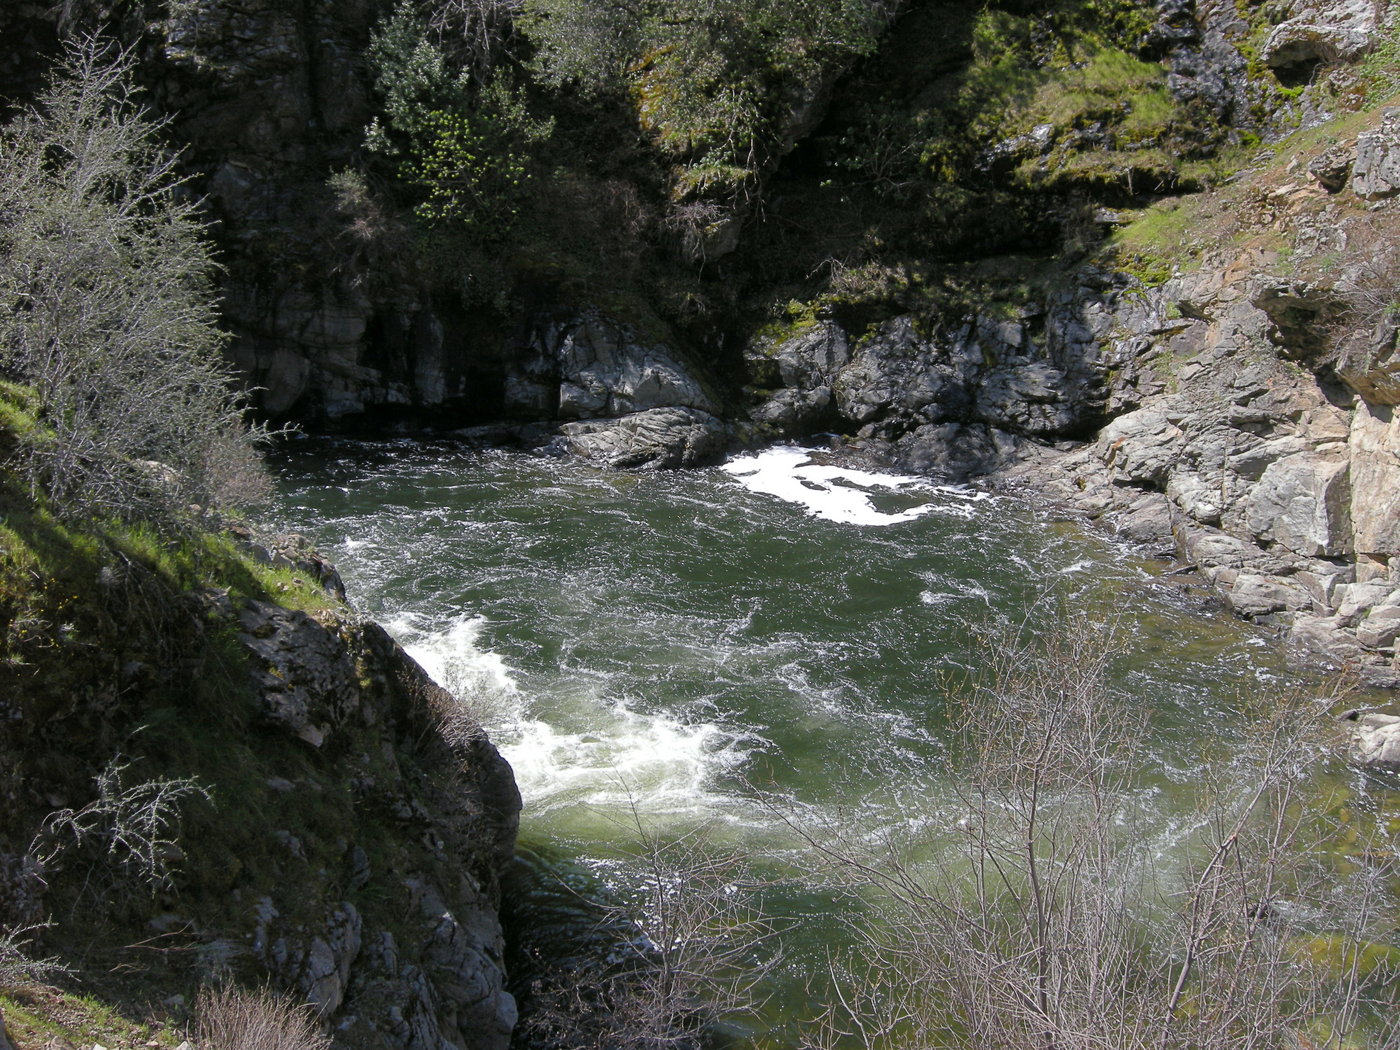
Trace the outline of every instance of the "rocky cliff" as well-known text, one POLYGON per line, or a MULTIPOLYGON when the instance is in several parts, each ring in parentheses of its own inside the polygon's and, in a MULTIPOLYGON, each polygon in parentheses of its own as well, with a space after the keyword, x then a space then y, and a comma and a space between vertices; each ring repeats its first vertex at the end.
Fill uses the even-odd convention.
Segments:
MULTIPOLYGON (((511 770, 472 719, 374 624, 352 615, 336 598, 334 572, 298 542, 245 543, 243 554, 210 543, 195 587, 186 573, 115 538, 56 553, 55 538, 25 527, 33 518, 11 505, 0 610, 5 646, 0 676, 0 924, 26 941, 25 955, 61 958, 73 981, 133 1023, 185 1025, 199 987, 232 981, 249 988, 267 984, 308 1004, 341 1047, 506 1047, 517 1017, 505 986, 499 879, 514 846, 520 801, 511 770)), ((9 980, 26 968, 10 954, 0 969, 0 998, 19 1046, 37 1045, 34 1026, 63 1016, 51 990, 9 980)), ((110 1037, 120 1025, 109 1017, 102 1030, 110 1037)))
MULTIPOLYGON (((750 370, 769 390, 753 410, 754 419, 784 435, 825 429, 852 434, 858 451, 904 468, 956 479, 985 474, 1044 493, 1199 571, 1237 615, 1275 626, 1304 660, 1353 669, 1374 682, 1397 682, 1395 644, 1400 632, 1399 434, 1394 425, 1396 327, 1393 294, 1397 257, 1397 111, 1364 102, 1346 62, 1367 51, 1380 28, 1375 4, 1296 4, 1263 39, 1261 60, 1293 77, 1304 65, 1313 85, 1292 102, 1288 127, 1224 186, 1185 198, 1166 198, 1142 212, 1102 214, 1119 244, 1147 247, 1161 269, 1146 279, 1121 254, 1072 269, 1051 293, 1006 306, 889 321, 861 336, 827 320, 777 344, 753 344, 750 370)), ((1191 46, 1220 49, 1241 38, 1237 13, 1201 4, 1191 46)), ((1176 52, 1175 65, 1196 61, 1191 47, 1176 52)))

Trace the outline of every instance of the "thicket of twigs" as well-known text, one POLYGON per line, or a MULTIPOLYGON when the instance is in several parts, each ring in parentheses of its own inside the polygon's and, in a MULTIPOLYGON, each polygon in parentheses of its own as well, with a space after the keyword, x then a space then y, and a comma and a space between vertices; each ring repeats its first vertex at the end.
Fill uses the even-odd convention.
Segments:
POLYGON ((234 375, 221 353, 226 338, 218 326, 213 264, 197 202, 159 138, 163 124, 141 109, 131 78, 131 56, 90 37, 71 44, 38 102, 0 129, 0 375, 26 388, 39 426, 17 450, 11 463, 66 517, 95 516, 172 524, 189 504, 235 506, 262 498, 267 485, 256 451, 259 434, 246 426, 234 375))
MULTIPOLYGON (((1155 765, 1145 709, 1109 684, 1119 646, 1113 628, 1080 620, 1038 637, 989 638, 984 672, 961 690, 951 752, 956 785, 940 831, 897 840, 862 828, 811 828, 784 817, 824 862, 812 876, 846 892, 851 944, 831 955, 831 973, 811 984, 827 1006, 801 1036, 808 1049, 1203 1050, 1390 1048, 1400 1046, 1400 946, 1396 933, 1400 849, 1393 833, 1321 795, 1331 698, 1296 694, 1243 700, 1241 720, 1183 789, 1196 807, 1167 821, 1142 768, 1155 765)), ((702 1045, 706 1024, 735 1011, 753 1013, 781 953, 770 949, 776 926, 753 909, 755 884, 738 860, 715 856, 695 834, 669 842, 648 834, 638 820, 639 849, 631 864, 646 888, 626 963, 599 985, 571 980, 552 988, 538 1045, 637 1048, 702 1045), (586 1019, 586 1039, 568 1020, 586 1019)))
POLYGON ((1147 757, 1146 712, 1109 686, 1116 644, 1111 627, 1068 622, 1044 639, 1002 638, 987 647, 987 671, 966 693, 957 721, 960 770, 956 817, 940 842, 889 842, 881 851, 812 841, 879 919, 857 929, 857 947, 835 965, 838 994, 812 1045, 1100 1050, 1395 1046, 1399 1037, 1395 882, 1400 866, 1394 836, 1341 843, 1314 794, 1328 700, 1294 695, 1257 699, 1194 786, 1196 813, 1165 832, 1139 772, 1147 757))

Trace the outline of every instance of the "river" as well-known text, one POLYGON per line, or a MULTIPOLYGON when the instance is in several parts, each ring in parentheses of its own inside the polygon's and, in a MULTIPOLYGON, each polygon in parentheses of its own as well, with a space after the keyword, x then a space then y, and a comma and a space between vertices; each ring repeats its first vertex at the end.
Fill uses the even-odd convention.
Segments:
POLYGON ((1288 675, 1268 633, 1215 612, 1129 549, 1010 496, 822 465, 798 448, 776 448, 703 471, 632 474, 508 451, 467 449, 445 442, 298 442, 283 460, 278 525, 307 534, 339 566, 354 606, 378 619, 442 683, 472 707, 515 769, 524 800, 521 847, 536 884, 581 879, 624 900, 641 879, 634 857, 638 828, 662 841, 694 834, 741 853, 782 886, 762 894, 763 907, 791 920, 777 999, 763 1027, 774 1033, 808 1007, 794 1001, 823 952, 842 937, 801 827, 841 827, 861 836, 912 834, 952 820, 955 767, 949 758, 946 704, 959 683, 985 663, 987 637, 1009 628, 1037 630, 1065 619, 1116 622, 1127 647, 1113 668, 1114 686, 1150 729, 1151 768, 1142 770, 1143 805, 1164 837, 1193 810, 1190 792, 1205 750, 1233 730, 1239 696, 1288 675))

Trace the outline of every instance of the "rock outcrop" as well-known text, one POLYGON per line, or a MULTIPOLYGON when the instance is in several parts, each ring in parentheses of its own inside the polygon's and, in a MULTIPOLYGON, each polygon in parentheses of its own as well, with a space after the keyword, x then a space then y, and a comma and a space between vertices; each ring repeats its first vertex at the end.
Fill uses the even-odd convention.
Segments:
MULTIPOLYGON (((404 843, 387 844, 383 830, 358 842, 335 844, 345 873, 343 887, 306 876, 270 889, 253 906, 252 958, 285 985, 295 987, 349 1046, 437 1050, 448 1045, 506 1048, 516 1019, 515 1002, 505 986, 497 880, 513 849, 520 801, 510 769, 479 730, 452 731, 468 718, 458 700, 440 688, 373 622, 309 616, 262 602, 248 602, 238 614, 241 641, 252 657, 261 720, 273 731, 288 734, 327 756, 339 754, 338 776, 348 778, 355 805, 381 813, 404 843), (440 767, 445 776, 407 774, 407 760, 422 768, 440 767)), ((309 865, 308 845, 293 830, 277 829, 284 870, 309 865)), ((270 790, 293 793, 335 790, 314 780, 306 784, 277 782, 270 790)))
POLYGON ((1319 65, 1332 65, 1356 60, 1370 49, 1384 13, 1384 5, 1372 0, 1295 0, 1287 18, 1271 30, 1261 49, 1261 59, 1271 67, 1299 76, 1319 65))
MULTIPOLYGON (((155 569, 116 555, 89 595, 70 598, 67 651, 36 643, 34 668, 0 667, 0 928, 22 928, 55 913, 65 917, 45 931, 44 952, 72 957, 73 945, 140 974, 146 995, 191 1001, 197 984, 230 980, 253 986, 265 984, 310 1004, 338 1046, 360 1050, 506 1049, 516 1020, 516 1003, 506 988, 499 880, 513 853, 521 803, 512 772, 459 699, 440 688, 378 625, 352 614, 334 597, 339 577, 296 536, 261 542, 244 533, 246 559, 227 562, 227 585, 179 592, 155 569), (151 942, 178 954, 183 964, 166 970, 129 956, 151 942), (44 846, 54 812, 87 814, 67 839, 44 846), (108 846, 106 822, 128 820, 141 829, 132 846, 108 846), (162 809, 121 815, 159 789, 172 793, 162 809), (276 585, 259 584, 253 565, 282 565, 276 585), (274 602, 267 587, 304 605, 298 610, 274 602)), ((100 990, 104 971, 84 974, 100 990)))
POLYGON ((750 370, 781 383, 751 410, 751 416, 773 436, 794 437, 822 428, 852 433, 868 447, 880 449, 898 467, 958 479, 1014 462, 1031 440, 1051 441, 1090 433, 1108 410, 1108 392, 1101 346, 1114 322, 1113 305, 1119 292, 1104 275, 1091 275, 1079 289, 1041 305, 1027 304, 1017 319, 971 318, 926 335, 907 316, 888 322, 867 338, 856 341, 832 322, 825 322, 776 346, 751 350, 750 370))
POLYGON ((531 330, 513 357, 517 363, 506 387, 506 411, 516 417, 564 420, 552 446, 623 469, 652 469, 696 466, 716 461, 729 449, 734 430, 718 417, 724 408, 697 367, 669 347, 640 340, 631 329, 594 312, 540 324, 531 330))
POLYGON ((1400 716, 1380 713, 1358 713, 1348 716, 1355 724, 1352 736, 1351 753, 1352 760, 1362 766, 1393 770, 1400 769, 1400 716))
POLYGON ((675 408, 656 408, 614 419, 569 423, 561 428, 568 452, 621 469, 662 469, 701 466, 719 461, 731 449, 731 429, 717 417, 697 409, 675 408))
POLYGON ((901 469, 954 478, 994 473, 1002 483, 1029 486, 1108 524, 1157 553, 1180 558, 1198 570, 1236 614, 1277 628, 1303 659, 1356 668, 1376 682, 1400 681, 1396 641, 1400 633, 1400 441, 1397 336, 1386 276, 1400 268, 1387 230, 1399 205, 1389 194, 1391 157, 1400 156, 1400 122, 1387 110, 1342 149, 1325 143, 1222 194, 1211 219, 1201 219, 1201 246, 1192 267, 1153 289, 1088 270, 1072 290, 1024 307, 1015 319, 947 318, 926 331, 902 317, 857 340, 829 320, 772 348, 751 351, 752 373, 770 384, 752 414, 771 433, 794 436, 818 427, 854 436, 856 446, 901 469), (1350 182, 1306 177, 1314 169, 1351 171, 1350 182))

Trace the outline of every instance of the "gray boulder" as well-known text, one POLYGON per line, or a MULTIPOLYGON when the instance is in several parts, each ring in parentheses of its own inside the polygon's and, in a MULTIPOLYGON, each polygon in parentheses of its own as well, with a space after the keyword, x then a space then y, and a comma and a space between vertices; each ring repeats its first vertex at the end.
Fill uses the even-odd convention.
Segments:
POLYGON ((982 421, 991 425, 1033 436, 1038 434, 1053 435, 1073 426, 1076 415, 1075 406, 1065 394, 1066 375, 1049 361, 1033 361, 1028 363, 1003 366, 989 370, 980 382, 976 394, 976 415, 982 421))
POLYGON ((1305 452, 1286 457, 1270 464, 1249 496, 1246 511, 1249 527, 1254 536, 1297 553, 1312 556, 1337 556, 1351 551, 1351 497, 1349 459, 1345 456, 1305 452))
POLYGON ((559 416, 567 419, 612 418, 663 407, 688 407, 714 414, 719 409, 695 375, 667 348, 638 342, 628 328, 611 323, 595 314, 557 329, 553 339, 559 377, 559 416))
POLYGON ((1331 65, 1357 59, 1368 49, 1371 41, 1369 35, 1363 32, 1338 26, 1322 25, 1300 21, 1290 21, 1274 27, 1261 50, 1261 56, 1271 68, 1283 70, 1293 67, 1315 64, 1331 65))
POLYGON ((1336 368, 1337 375, 1350 387, 1372 405, 1394 406, 1400 403, 1400 316, 1388 310, 1370 332, 1343 342, 1336 368))
POLYGON ((570 452, 589 459, 598 460, 619 469, 663 469, 699 466, 720 460, 729 446, 731 431, 721 420, 707 412, 692 408, 653 408, 616 419, 587 420, 566 424, 560 429, 570 452))
POLYGON ((972 477, 988 474, 1015 461, 1025 444, 1024 438, 980 424, 945 423, 922 426, 900 437, 893 445, 892 462, 901 469, 950 481, 959 481, 972 477))
POLYGON ((1379 127, 1358 136, 1351 186, 1356 194, 1365 199, 1374 200, 1392 196, 1400 191, 1400 109, 1389 109, 1385 114, 1379 127))
POLYGON ((1096 445, 1102 460, 1113 472, 1116 478, 1131 484, 1162 488, 1186 443, 1186 435, 1163 408, 1152 407, 1140 409, 1117 418, 1102 430, 1096 445))
POLYGON ((321 1018, 328 1018, 338 1011, 347 993, 352 968, 360 952, 363 924, 358 912, 350 902, 340 902, 317 928, 285 930, 281 926, 278 911, 270 900, 265 898, 258 905, 259 923, 254 942, 254 951, 266 967, 283 981, 298 988, 307 1002, 321 1018))
POLYGON ((962 420, 968 415, 974 400, 973 385, 980 362, 966 343, 958 342, 947 348, 937 346, 919 335, 909 317, 902 317, 887 323, 860 348, 853 361, 838 373, 832 386, 841 416, 866 429, 861 432, 868 436, 896 437, 900 432, 923 424, 962 420))
POLYGON ((1145 493, 1125 510, 1112 516, 1111 524, 1118 535, 1135 544, 1155 547, 1174 555, 1173 540, 1173 529, 1174 519, 1171 502, 1163 495, 1156 493, 1145 493))
POLYGON ((1236 576, 1233 583, 1222 595, 1227 607, 1238 616, 1249 619, 1260 619, 1276 613, 1307 608, 1311 605, 1310 595, 1302 588, 1276 577, 1241 573, 1236 576))
POLYGON ((826 384, 850 359, 850 347, 846 334, 841 327, 830 322, 825 322, 783 344, 775 354, 780 377, 786 387, 810 388, 826 384))
POLYGON ((1356 60, 1370 48, 1378 27, 1378 5, 1371 0, 1308 0, 1294 5, 1291 17, 1272 29, 1261 50, 1261 56, 1269 66, 1279 69, 1316 64, 1329 65, 1356 60))
POLYGON ((1352 760, 1360 765, 1369 767, 1400 768, 1400 716, 1375 713, 1361 714, 1356 720, 1352 738, 1351 751, 1352 760))
POLYGON ((783 384, 749 412, 753 421, 769 428, 783 436, 803 436, 830 423, 836 405, 831 380, 850 360, 849 342, 843 328, 831 322, 824 322, 765 353, 762 349, 748 353, 750 372, 761 381, 783 384))
POLYGON ((1394 649, 1397 638, 1400 638, 1400 606, 1394 605, 1374 606, 1365 618, 1356 627, 1357 642, 1367 647, 1375 649, 1394 649))
POLYGON ((1391 561, 1400 550, 1400 481, 1400 421, 1391 405, 1369 405, 1363 401, 1358 404, 1354 413, 1350 446, 1353 544, 1356 552, 1391 561))
POLYGON ((1347 142, 1329 148, 1309 162, 1307 168, 1309 175, 1313 178, 1330 193, 1336 193, 1345 188, 1351 177, 1355 154, 1355 143, 1347 142))
POLYGON ((265 723, 281 728, 318 749, 336 725, 341 724, 360 703, 361 695, 356 669, 341 637, 304 613, 265 602, 248 600, 239 614, 240 640, 254 658, 252 675, 257 692, 261 717, 265 723))

